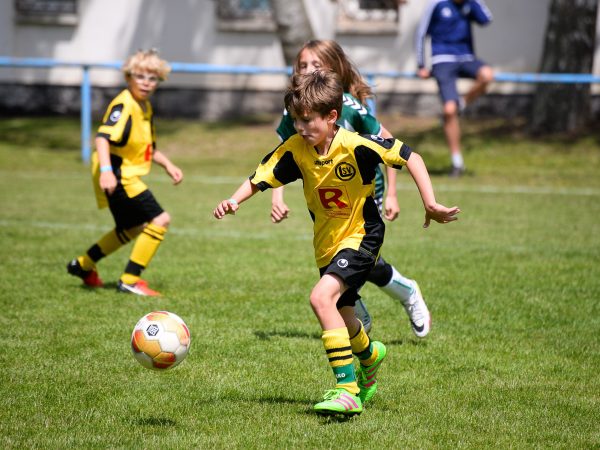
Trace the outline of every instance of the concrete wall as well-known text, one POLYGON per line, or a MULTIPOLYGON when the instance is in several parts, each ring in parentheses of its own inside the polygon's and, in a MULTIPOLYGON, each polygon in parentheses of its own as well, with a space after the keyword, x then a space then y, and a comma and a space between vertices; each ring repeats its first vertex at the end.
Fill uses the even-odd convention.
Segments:
MULTIPOLYGON (((171 61, 271 67, 284 67, 280 44, 274 32, 220 31, 215 15, 216 0, 79 0, 78 24, 71 26, 29 25, 16 23, 12 1, 0 2, 0 56, 53 58, 70 61, 97 62, 120 61, 139 48, 158 47, 163 57, 171 61)), ((550 0, 486 0, 496 19, 489 27, 475 28, 477 53, 501 72, 536 72, 541 58, 545 28, 550 0)), ((361 70, 394 71, 414 71, 416 66, 413 44, 414 32, 426 2, 422 0, 410 0, 401 7, 397 33, 375 35, 355 34, 335 34, 336 3, 329 0, 304 0, 309 10, 309 15, 318 38, 336 38, 361 70)), ((174 74, 160 90, 183 91, 187 97, 191 91, 198 90, 198 97, 203 103, 230 98, 226 103, 239 101, 243 96, 250 105, 253 93, 264 93, 269 98, 283 90, 287 81, 285 76, 236 76, 174 74)), ((44 87, 47 97, 61 98, 49 93, 57 86, 79 86, 82 71, 75 69, 14 69, 0 68, 0 85, 5 85, 1 97, 16 95, 11 87, 23 84, 44 87)), ((437 90, 433 81, 377 79, 377 91, 382 104, 386 104, 384 97, 403 94, 409 98, 430 95, 434 103, 437 90)), ((122 74, 112 70, 98 69, 91 72, 94 91, 123 86, 122 74)), ((531 92, 532 85, 495 84, 491 93, 519 95, 531 92)), ((600 50, 597 51, 594 73, 600 74, 600 50)), ((0 102, 17 104, 20 99, 12 98, 0 102)), ((199 110, 191 106, 190 111, 199 110)))

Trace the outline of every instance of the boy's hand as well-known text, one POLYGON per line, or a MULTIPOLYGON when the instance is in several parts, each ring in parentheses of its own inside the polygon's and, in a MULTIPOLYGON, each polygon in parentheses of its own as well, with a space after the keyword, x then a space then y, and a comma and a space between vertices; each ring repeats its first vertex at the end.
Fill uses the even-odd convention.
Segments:
POLYGON ((182 170, 178 167, 172 164, 170 164, 165 167, 165 169, 168 175, 172 178, 174 186, 180 183, 183 179, 183 174, 182 170))
POLYGON ((239 205, 233 198, 228 200, 224 200, 219 204, 217 206, 213 212, 214 217, 218 219, 222 219, 225 215, 230 214, 234 214, 239 209, 239 205))
POLYGON ((392 196, 388 195, 385 200, 384 213, 384 217, 389 221, 394 221, 398 217, 400 209, 396 196, 392 196))
POLYGON ((425 219, 424 228, 428 228, 432 219, 437 222, 443 224, 458 220, 457 214, 460 213, 460 209, 456 206, 449 208, 437 203, 432 206, 427 208, 425 219))
POLYGON ((108 196, 112 195, 117 185, 117 181, 116 177, 112 171, 109 171, 100 173, 99 182, 100 187, 108 196))
POLYGON ((282 201, 277 201, 273 200, 272 202, 271 219, 273 223, 278 223, 282 221, 287 218, 290 210, 288 206, 282 201))

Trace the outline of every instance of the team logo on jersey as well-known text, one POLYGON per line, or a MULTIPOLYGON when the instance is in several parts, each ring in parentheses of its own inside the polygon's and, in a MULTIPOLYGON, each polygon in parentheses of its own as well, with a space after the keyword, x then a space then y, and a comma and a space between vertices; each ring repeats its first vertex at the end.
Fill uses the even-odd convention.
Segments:
POLYGON ((118 104, 114 106, 113 107, 105 123, 103 124, 111 126, 114 125, 118 122, 121 117, 123 109, 123 104, 118 104))
POLYGON ((117 110, 118 111, 114 111, 110 114, 109 121, 117 123, 121 116, 121 111, 117 110))
POLYGON ((336 263, 340 268, 345 269, 347 266, 348 268, 348 260, 342 258, 342 259, 337 260, 337 263, 336 263))
POLYGON ((338 178, 343 181, 349 181, 354 177, 356 173, 356 169, 351 164, 344 162, 337 164, 335 168, 335 173, 338 178))
POLYGON ((452 12, 450 8, 446 7, 444 7, 441 11, 441 13, 442 17, 446 18, 450 18, 452 16, 452 12))
POLYGON ((380 143, 384 142, 384 138, 383 138, 380 136, 371 134, 371 140, 375 141, 376 142, 380 143))

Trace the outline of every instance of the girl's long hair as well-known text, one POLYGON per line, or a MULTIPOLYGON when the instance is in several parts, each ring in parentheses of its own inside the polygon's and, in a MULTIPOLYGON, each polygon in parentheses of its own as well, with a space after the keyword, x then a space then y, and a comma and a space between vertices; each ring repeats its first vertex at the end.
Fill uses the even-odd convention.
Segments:
POLYGON ((346 55, 344 51, 336 41, 330 40, 310 40, 304 44, 298 53, 294 65, 294 72, 299 74, 300 70, 299 66, 300 54, 304 49, 308 49, 316 54, 325 68, 333 71, 338 74, 343 84, 344 92, 348 92, 358 99, 361 103, 366 104, 367 99, 374 96, 372 89, 363 78, 356 67, 346 55))

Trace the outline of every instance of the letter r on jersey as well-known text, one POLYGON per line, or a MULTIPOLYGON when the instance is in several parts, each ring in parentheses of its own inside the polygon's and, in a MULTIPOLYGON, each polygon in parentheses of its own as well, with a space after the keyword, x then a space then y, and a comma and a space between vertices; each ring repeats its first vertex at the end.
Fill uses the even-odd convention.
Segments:
POLYGON ((343 190, 336 188, 319 188, 318 193, 321 203, 325 209, 330 209, 334 207, 334 206, 340 209, 347 208, 349 205, 341 200, 344 194, 343 190))

